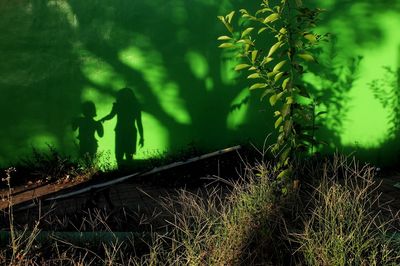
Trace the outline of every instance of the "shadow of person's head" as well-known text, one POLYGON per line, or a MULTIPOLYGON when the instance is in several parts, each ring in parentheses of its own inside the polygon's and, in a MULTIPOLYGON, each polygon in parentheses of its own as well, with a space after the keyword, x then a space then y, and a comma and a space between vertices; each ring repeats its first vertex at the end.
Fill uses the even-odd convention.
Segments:
POLYGON ((95 104, 91 101, 87 101, 83 103, 82 104, 82 112, 83 116, 89 118, 93 118, 97 115, 96 113, 96 109, 95 104))
POLYGON ((116 102, 123 105, 128 104, 134 104, 138 103, 138 100, 134 92, 131 88, 126 87, 121 89, 117 92, 116 98, 116 102))

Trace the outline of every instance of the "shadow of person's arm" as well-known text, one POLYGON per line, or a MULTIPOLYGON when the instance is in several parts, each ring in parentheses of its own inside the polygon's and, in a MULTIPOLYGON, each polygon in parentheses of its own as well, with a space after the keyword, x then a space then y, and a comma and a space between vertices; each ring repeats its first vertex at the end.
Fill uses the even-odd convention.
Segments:
POLYGON ((96 124, 96 129, 97 133, 100 138, 104 136, 104 130, 103 126, 99 120, 96 124))
POLYGON ((116 105, 114 102, 112 109, 110 113, 99 120, 102 123, 107 120, 109 120, 113 118, 116 114, 117 113, 116 110, 116 105))
POLYGON ((143 128, 142 121, 141 112, 139 109, 136 121, 137 126, 140 138, 139 141, 139 146, 142 147, 144 146, 144 141, 143 128))
POLYGON ((73 132, 74 131, 76 131, 78 129, 79 125, 79 118, 75 118, 72 122, 71 124, 73 132))

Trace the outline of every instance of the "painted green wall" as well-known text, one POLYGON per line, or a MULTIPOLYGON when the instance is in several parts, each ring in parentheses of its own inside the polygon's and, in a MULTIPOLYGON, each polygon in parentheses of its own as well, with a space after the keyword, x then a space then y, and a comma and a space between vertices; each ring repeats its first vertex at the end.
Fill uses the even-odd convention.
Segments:
MULTIPOLYGON (((138 158, 145 158, 162 152, 185 148, 189 144, 216 149, 251 139, 260 143, 272 129, 272 117, 266 103, 260 102, 258 93, 249 95, 245 79, 231 69, 235 63, 226 52, 218 49, 216 38, 225 31, 216 16, 249 4, 243 0, 155 0, 149 1, 127 0, 20 0, 0 2, 0 123, 0 165, 8 165, 19 157, 29 153, 32 146, 42 148, 49 144, 69 154, 78 154, 77 133, 72 131, 71 122, 81 114, 81 103, 88 100, 95 103, 98 119, 109 113, 117 91, 126 85, 133 88, 142 105, 145 145, 137 154, 138 158)), ((319 0, 319 6, 327 9, 319 31, 332 33, 336 39, 327 45, 319 66, 312 66, 306 79, 322 103, 319 108, 329 111, 320 135, 329 142, 328 150, 341 149, 351 151, 356 148, 363 157, 381 163, 397 155, 398 139, 398 98, 383 95, 398 95, 397 70, 400 62, 400 20, 398 14, 400 7, 399 1, 333 1, 319 0), (384 66, 390 67, 395 74, 385 73, 384 66), (377 81, 385 75, 390 76, 384 81, 377 81), (379 90, 370 85, 374 80, 379 90)), ((113 159, 115 119, 104 123, 105 133, 103 138, 99 138, 99 151, 107 151, 113 159)))

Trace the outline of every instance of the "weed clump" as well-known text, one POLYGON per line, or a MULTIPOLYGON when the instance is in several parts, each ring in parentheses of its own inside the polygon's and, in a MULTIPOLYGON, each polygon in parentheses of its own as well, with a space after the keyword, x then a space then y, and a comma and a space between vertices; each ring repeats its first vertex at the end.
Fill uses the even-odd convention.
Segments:
POLYGON ((309 208, 303 213, 304 227, 301 233, 293 234, 300 247, 297 252, 302 254, 306 265, 400 265, 400 243, 390 236, 390 232, 395 230, 392 226, 398 217, 389 217, 382 215, 382 208, 379 204, 379 195, 376 191, 378 187, 374 179, 375 169, 366 165, 361 167, 357 161, 349 161, 343 157, 336 157, 333 161, 324 163, 319 172, 322 176, 311 197, 309 208))

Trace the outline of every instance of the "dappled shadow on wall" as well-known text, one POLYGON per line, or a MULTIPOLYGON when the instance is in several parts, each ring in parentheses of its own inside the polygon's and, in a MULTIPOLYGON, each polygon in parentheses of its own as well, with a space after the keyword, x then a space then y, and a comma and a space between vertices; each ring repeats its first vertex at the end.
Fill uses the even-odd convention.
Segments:
POLYGON ((227 117, 232 116, 231 106, 247 86, 232 70, 236 62, 223 54, 217 47, 216 37, 223 31, 223 27, 215 17, 233 7, 229 1, 215 2, 199 1, 195 4, 180 0, 168 1, 133 1, 123 0, 102 4, 97 1, 71 1, 62 2, 52 1, 27 1, 26 5, 22 3, 12 3, 1 9, 0 28, 4 34, 0 36, 0 54, 3 59, 0 63, 2 97, 0 101, 1 112, 9 114, 2 118, 2 130, 0 134, 0 161, 29 153, 27 147, 47 147, 46 142, 68 154, 116 151, 114 133, 116 118, 103 123, 104 136, 100 136, 100 126, 94 124, 98 119, 110 114, 117 91, 127 86, 133 89, 143 108, 141 112, 145 139, 149 140, 137 153, 137 158, 151 156, 158 152, 185 147, 189 142, 211 148, 220 148, 232 144, 242 133, 248 136, 261 131, 257 118, 259 114, 250 107, 240 119, 233 119, 237 125, 246 124, 245 130, 229 125, 227 117), (97 117, 87 111, 81 112, 81 103, 91 103, 97 117), (75 125, 81 146, 77 149, 76 138, 71 129, 71 122, 79 118, 75 125), (144 10, 151 10, 153 15, 149 16, 144 10))
POLYGON ((315 107, 314 111, 314 122, 316 130, 315 132, 316 138, 324 143, 318 146, 316 151, 323 152, 332 152, 342 147, 341 137, 344 129, 344 125, 350 118, 348 115, 350 105, 352 100, 350 94, 355 82, 359 79, 359 67, 362 60, 361 56, 350 57, 346 60, 339 56, 339 50, 337 45, 336 38, 332 35, 327 43, 312 52, 317 55, 318 63, 310 63, 305 70, 304 86, 307 91, 311 92, 311 100, 308 102, 315 107))
POLYGON ((385 109, 386 119, 389 124, 386 141, 375 151, 378 155, 377 163, 384 166, 392 166, 399 165, 400 161, 400 45, 398 51, 398 63, 397 68, 387 66, 383 66, 384 74, 381 78, 373 80, 369 85, 369 89, 373 92, 374 96, 385 109))

